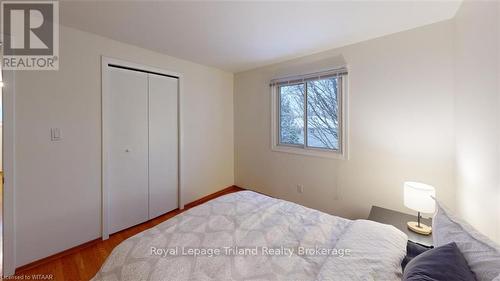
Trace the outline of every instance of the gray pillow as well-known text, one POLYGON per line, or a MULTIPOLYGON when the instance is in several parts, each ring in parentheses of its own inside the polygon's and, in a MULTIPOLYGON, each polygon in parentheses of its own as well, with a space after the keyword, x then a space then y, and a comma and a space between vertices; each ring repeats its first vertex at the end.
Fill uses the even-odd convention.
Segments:
POLYGON ((444 281, 477 281, 474 275, 471 271, 466 261, 455 243, 454 242, 429 250, 419 255, 410 261, 403 272, 403 281, 421 281, 425 280, 444 281))
POLYGON ((443 206, 440 202, 436 201, 437 205, 436 212, 433 219, 433 238, 435 246, 438 247, 453 242, 455 242, 465 258, 469 266, 476 276, 477 280, 482 281, 490 281, 494 279, 500 279, 500 247, 488 238, 477 231, 470 225, 453 214, 443 206))

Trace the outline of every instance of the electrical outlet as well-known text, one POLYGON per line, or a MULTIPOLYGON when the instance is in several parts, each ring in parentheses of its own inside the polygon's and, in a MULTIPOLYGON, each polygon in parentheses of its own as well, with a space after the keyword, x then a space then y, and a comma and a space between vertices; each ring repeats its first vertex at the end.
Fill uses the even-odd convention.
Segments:
POLYGON ((304 191, 304 186, 301 184, 299 184, 295 187, 297 187, 297 192, 299 193, 303 193, 304 191))

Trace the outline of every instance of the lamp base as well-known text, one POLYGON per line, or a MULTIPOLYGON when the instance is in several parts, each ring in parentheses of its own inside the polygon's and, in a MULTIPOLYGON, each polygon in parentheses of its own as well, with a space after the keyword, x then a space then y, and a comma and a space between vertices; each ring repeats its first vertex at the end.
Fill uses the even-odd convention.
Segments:
POLYGON ((407 225, 410 230, 419 234, 426 235, 430 235, 432 231, 432 228, 422 223, 420 223, 420 227, 419 227, 417 222, 411 221, 407 223, 407 225))

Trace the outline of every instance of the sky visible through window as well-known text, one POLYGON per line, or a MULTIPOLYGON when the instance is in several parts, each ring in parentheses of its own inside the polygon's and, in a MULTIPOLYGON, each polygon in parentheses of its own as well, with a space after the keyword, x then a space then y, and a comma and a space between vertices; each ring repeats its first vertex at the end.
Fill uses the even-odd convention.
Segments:
POLYGON ((280 127, 281 127, 280 131, 281 143, 290 144, 304 144, 304 84, 297 84, 299 85, 284 86, 280 87, 280 127))

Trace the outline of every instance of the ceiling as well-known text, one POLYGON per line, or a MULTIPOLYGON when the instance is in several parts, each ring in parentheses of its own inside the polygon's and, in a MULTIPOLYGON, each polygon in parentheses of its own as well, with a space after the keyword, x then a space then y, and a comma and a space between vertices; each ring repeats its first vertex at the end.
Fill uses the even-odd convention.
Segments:
POLYGON ((318 52, 452 18, 460 5, 461 1, 396 1, 342 1, 320 2, 303 1, 297 2, 214 2, 210 1, 196 2, 178 1, 174 2, 158 1, 60 1, 60 18, 61 24, 198 63, 216 67, 231 72, 239 72, 309 54, 318 52))

